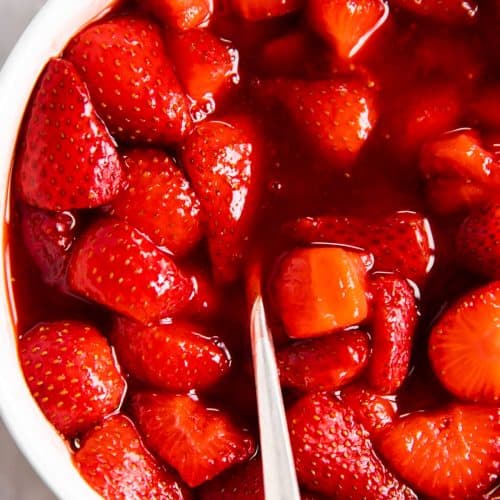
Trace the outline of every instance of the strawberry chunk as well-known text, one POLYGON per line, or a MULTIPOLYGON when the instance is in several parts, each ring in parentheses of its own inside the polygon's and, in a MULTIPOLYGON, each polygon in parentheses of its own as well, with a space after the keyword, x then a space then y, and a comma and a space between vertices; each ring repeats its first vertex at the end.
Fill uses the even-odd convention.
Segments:
POLYGON ((212 318, 220 312, 223 301, 223 297, 219 291, 215 286, 208 270, 205 269, 200 266, 194 266, 185 270, 186 273, 190 275, 193 286, 193 292, 189 303, 184 312, 188 317, 203 318, 212 318))
POLYGON ((500 324, 499 319, 500 297, 500 282, 496 281, 471 292, 460 299, 446 310, 433 328, 429 341, 429 355, 435 372, 441 382, 450 392, 463 399, 488 403, 500 401, 500 341, 500 324))
POLYGON ((439 410, 414 413, 402 418, 379 436, 379 450, 387 462, 403 479, 407 481, 420 492, 433 498, 476 498, 493 486, 499 477, 500 463, 500 411, 496 408, 485 408, 478 406, 454 404, 439 410))
POLYGON ((470 106, 473 117, 481 123, 481 124, 494 129, 500 129, 500 84, 497 84, 485 87, 480 89, 475 96, 470 106))
POLYGON ((313 0, 308 3, 308 14, 311 25, 324 39, 332 44, 336 49, 338 56, 343 59, 349 59, 356 55, 370 38, 382 25, 388 17, 389 9, 387 3, 382 0, 313 0))
POLYGON ((231 5, 234 11, 243 18, 250 21, 257 21, 281 16, 300 10, 304 4, 304 0, 231 0, 231 5))
POLYGON ((385 394, 392 394, 402 385, 408 373, 413 338, 418 316, 414 292, 406 280, 402 279, 395 275, 384 275, 377 275, 371 280, 372 304, 373 312, 371 320, 372 330, 372 353, 369 364, 367 377, 370 384, 378 391, 385 394))
POLYGON ((169 144, 179 141, 191 126, 188 102, 175 75, 172 64, 166 55, 160 29, 147 20, 127 15, 92 24, 77 35, 70 43, 64 55, 74 63, 83 76, 91 94, 94 104, 113 134, 122 141, 131 142, 169 144))
POLYGON ((255 453, 255 443, 248 433, 237 428, 231 421, 227 415, 220 411, 206 408, 203 404, 187 395, 141 393, 134 396, 132 401, 133 413, 149 447, 161 458, 178 471, 183 480, 191 487, 198 486, 234 465, 248 460, 255 453))
POLYGON ((278 263, 271 284, 272 299, 289 336, 295 338, 322 336, 328 334, 333 330, 340 329, 360 323, 367 317, 368 309, 365 286, 366 270, 361 255, 353 252, 348 252, 340 248, 328 247, 316 247, 318 248, 298 249, 285 255, 278 263))
POLYGON ((78 322, 57 321, 38 324, 23 335, 19 342, 19 355, 25 378, 34 398, 49 421, 63 434, 70 437, 91 427, 120 406, 125 390, 125 382, 118 369, 110 347, 103 336, 94 328, 78 322))
POLYGON ((479 13, 479 8, 477 0, 469 0, 465 2, 461 0, 393 0, 394 5, 402 8, 414 14, 436 22, 457 25, 467 25, 476 21, 479 13))
POLYGON ((127 224, 110 219, 103 219, 90 227, 76 243, 69 264, 69 282, 73 291, 85 297, 145 323, 168 316, 182 309, 188 301, 192 291, 192 283, 180 270, 169 255, 158 249, 141 233, 127 224))
POLYGON ((277 359, 281 383, 284 386, 306 391, 315 390, 335 390, 347 384, 360 375, 368 363, 370 347, 367 334, 361 331, 339 332, 331 336, 295 343, 277 352, 277 359))
POLYGON ((230 365, 229 355, 223 343, 216 338, 206 336, 204 331, 195 325, 184 322, 177 322, 147 327, 124 318, 117 318, 111 336, 111 340, 121 364, 130 375, 152 385, 172 391, 188 391, 192 389, 205 389, 216 383, 229 369, 230 365))
POLYGON ((140 6, 151 13, 168 26, 181 31, 205 26, 209 23, 213 10, 213 2, 210 0, 139 0, 140 6))
POLYGON ((174 476, 163 469, 145 448, 136 429, 130 420, 122 415, 116 415, 107 419, 87 434, 82 441, 80 448, 76 452, 73 459, 77 469, 90 486, 106 500, 125 500, 135 498, 181 500, 191 498, 185 488, 178 482, 174 476))
POLYGON ((354 246, 362 249, 373 254, 375 258, 374 268, 379 271, 396 272, 420 285, 424 284, 434 262, 434 241, 428 220, 420 214, 409 212, 397 212, 384 218, 374 221, 369 221, 354 217, 327 216, 311 218, 303 218, 287 225, 284 230, 297 242, 307 244, 315 242, 354 246))
POLYGON ((457 238, 457 248, 458 258, 461 264, 472 271, 489 278, 496 279, 500 279, 500 203, 496 202, 486 206, 474 212, 465 219, 460 228, 457 238))
POLYGON ((122 176, 122 166, 113 139, 97 115, 92 104, 86 87, 72 64, 61 59, 52 59, 48 64, 36 88, 26 115, 26 125, 21 136, 17 164, 17 183, 22 199, 30 204, 43 209, 58 211, 79 208, 92 208, 110 202, 120 191, 122 176))
POLYGON ((375 453, 366 430, 357 422, 352 411, 335 398, 324 391, 305 396, 294 404, 287 413, 291 442, 299 481, 310 489, 335 498, 416 498, 410 490, 400 483, 384 466, 375 453))
POLYGON ((234 118, 227 122, 217 121, 200 123, 183 143, 180 154, 181 160, 200 199, 203 217, 207 231, 209 249, 215 278, 220 282, 234 281, 239 275, 253 221, 258 205, 262 165, 260 140, 252 124, 242 118, 234 118))
POLYGON ((127 188, 115 199, 110 208, 110 214, 128 223, 148 235, 153 242, 159 246, 164 247, 176 255, 186 254, 198 244, 202 236, 200 217, 200 202, 182 171, 167 154, 160 150, 152 149, 137 149, 128 150, 124 155, 125 160, 127 179, 127 188))

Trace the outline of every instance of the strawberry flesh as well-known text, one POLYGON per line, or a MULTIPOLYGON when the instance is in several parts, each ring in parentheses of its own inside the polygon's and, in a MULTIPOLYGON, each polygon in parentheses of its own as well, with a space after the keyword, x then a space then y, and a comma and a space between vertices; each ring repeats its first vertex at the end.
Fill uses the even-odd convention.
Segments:
POLYGON ((156 16, 161 21, 168 26, 177 30, 187 30, 207 25, 213 12, 213 4, 212 0, 140 0, 139 3, 142 8, 156 16))

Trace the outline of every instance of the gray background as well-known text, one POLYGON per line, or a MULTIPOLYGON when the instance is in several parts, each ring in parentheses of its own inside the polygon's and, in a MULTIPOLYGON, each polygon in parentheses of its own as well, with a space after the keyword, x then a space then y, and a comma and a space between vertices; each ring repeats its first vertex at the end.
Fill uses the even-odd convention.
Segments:
MULTIPOLYGON (((0 425, 0 500, 55 500, 55 498, 48 490, 32 470, 18 450, 1 422, 0 425)), ((2 65, 10 50, 19 36, 37 11, 45 2, 44 0, 0 0, 0 65, 2 65)))

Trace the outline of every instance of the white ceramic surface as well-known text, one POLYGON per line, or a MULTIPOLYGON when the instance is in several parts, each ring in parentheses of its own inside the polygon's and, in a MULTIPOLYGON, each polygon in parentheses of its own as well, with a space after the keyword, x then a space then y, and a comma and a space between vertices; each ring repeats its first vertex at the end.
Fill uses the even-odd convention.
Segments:
MULTIPOLYGON (((0 212, 8 217, 8 184, 17 135, 26 105, 38 76, 50 57, 59 54, 70 38, 86 24, 107 11, 114 0, 49 0, 22 36, 6 62, 0 74, 0 108, 2 115, 2 124, 0 136, 0 212)), ((45 419, 30 394, 23 377, 18 361, 13 323, 9 305, 9 287, 5 256, 3 254, 0 270, 0 411, 4 422, 18 446, 40 476, 61 500, 89 500, 101 498, 86 485, 73 466, 65 444, 45 419)), ((7 253, 9 248, 4 229, 4 224, 0 224, 0 238, 7 253)))

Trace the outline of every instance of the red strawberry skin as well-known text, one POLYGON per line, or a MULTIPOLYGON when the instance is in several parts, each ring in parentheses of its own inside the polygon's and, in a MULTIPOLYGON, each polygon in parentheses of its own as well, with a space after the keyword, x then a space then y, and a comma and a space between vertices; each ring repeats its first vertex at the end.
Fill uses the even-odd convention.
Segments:
POLYGON ((433 327, 429 341, 429 356, 435 373, 445 387, 456 396, 462 399, 489 404, 496 404, 500 399, 500 347, 500 324, 499 320, 500 298, 500 281, 495 281, 468 293, 448 308, 433 327))
POLYGON ((125 318, 117 318, 111 335, 111 339, 117 353, 118 358, 125 369, 132 376, 157 387, 173 391, 183 391, 187 392, 193 389, 205 389, 216 383, 230 368, 230 356, 223 343, 216 338, 211 338, 204 335, 203 329, 193 324, 178 321, 166 324, 146 327, 140 324, 125 318))
POLYGON ((159 246, 166 248, 175 255, 182 255, 187 253, 195 247, 201 239, 202 233, 200 218, 200 203, 183 172, 165 152, 155 149, 144 149, 136 148, 126 152, 124 156, 124 162, 126 169, 127 188, 115 199, 111 205, 110 215, 122 220, 135 227, 150 237, 153 242, 159 246))
POLYGON ((119 371, 110 347, 103 336, 94 328, 81 323, 60 321, 48 323, 40 323, 24 334, 19 342, 19 354, 22 368, 28 385, 35 399, 48 420, 63 434, 69 437, 88 429, 120 406, 125 390, 125 382, 119 371))
POLYGON ((370 348, 368 336, 363 331, 345 331, 330 336, 295 343, 277 352, 277 359, 281 383, 284 386, 306 391, 315 390, 335 390, 355 379, 364 369, 368 362, 370 348))
POLYGON ((136 429, 130 420, 122 415, 116 415, 107 419, 101 424, 96 427, 85 436, 78 451, 74 455, 73 460, 79 472, 94 490, 107 500, 127 500, 132 498, 182 500, 192 498, 186 490, 172 475, 164 470, 155 460, 144 446, 136 429))
POLYGON ((412 492, 398 481, 384 466, 375 453, 366 430, 357 422, 352 411, 339 401, 325 391, 307 395, 295 403, 288 411, 287 415, 293 452, 299 481, 310 489, 334 498, 399 498, 416 498, 412 492))
POLYGON ((498 408, 487 408, 476 406, 453 404, 436 411, 414 413, 402 418, 379 436, 378 445, 381 453, 392 469, 424 495, 434 498, 478 498, 498 482, 500 466, 500 413, 498 408))
POLYGON ((206 227, 210 254, 216 281, 223 282, 234 281, 239 275, 252 225, 258 206, 262 165, 260 139, 249 120, 238 117, 226 122, 206 121, 197 126, 184 142, 180 152, 181 160, 200 199, 203 219, 206 227))
POLYGON ((494 279, 500 279, 500 203, 492 203, 479 209, 472 213, 465 219, 460 228, 457 237, 457 252, 459 262, 465 267, 483 276, 494 279))
POLYGON ((232 466, 247 460, 255 453, 255 443, 248 433, 237 428, 223 412, 207 408, 200 402, 187 395, 140 393, 132 398, 132 411, 147 444, 155 453, 176 470, 187 484, 192 487, 198 486, 232 466))
POLYGON ((411 351, 418 314, 414 292, 407 281, 395 275, 381 274, 374 277, 371 281, 372 303, 373 312, 371 320, 372 344, 372 353, 368 368, 367 377, 370 385, 380 392, 386 394, 394 393, 402 384, 406 378, 409 368, 411 351))
POLYGON ((169 255, 158 249, 141 233, 125 223, 108 218, 95 222, 81 237, 75 245, 69 264, 69 283, 73 291, 87 298, 144 323, 165 317, 181 310, 187 302, 192 292, 192 282, 180 270, 169 255))
POLYGON ((412 13, 437 22, 449 24, 464 25, 470 24, 477 20, 479 11, 478 1, 471 1, 463 2, 460 0, 395 0, 394 4, 412 13))
POLYGON ((191 126, 188 103, 174 72, 170 61, 167 57, 159 28, 147 20, 133 16, 121 16, 104 22, 93 24, 81 32, 70 42, 65 55, 80 71, 90 91, 94 104, 114 136, 124 141, 131 142, 169 144, 179 141, 191 126))
POLYGON ((422 287, 434 262, 434 241, 428 220, 420 214, 411 212, 396 212, 382 219, 374 221, 369 221, 354 217, 328 216, 300 219, 286 226, 285 230, 295 241, 307 244, 315 242, 333 243, 358 247, 373 254, 375 258, 375 270, 390 272, 397 272, 422 287))
POLYGON ((140 6, 153 14, 160 20, 168 26, 180 31, 195 28, 201 26, 205 26, 209 21, 213 11, 213 2, 210 0, 140 0, 140 6))
POLYGON ((17 162, 17 182, 22 200, 39 208, 50 210, 69 210, 75 208, 93 208, 111 201, 119 192, 122 179, 122 166, 113 140, 92 106, 87 89, 71 62, 53 58, 48 64, 36 88, 25 119, 26 125, 21 136, 20 149, 17 162))

